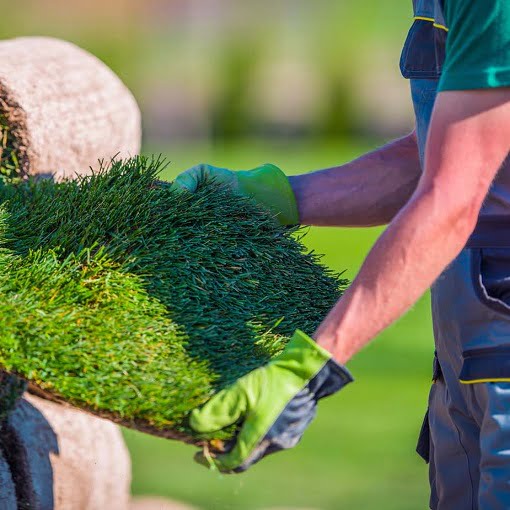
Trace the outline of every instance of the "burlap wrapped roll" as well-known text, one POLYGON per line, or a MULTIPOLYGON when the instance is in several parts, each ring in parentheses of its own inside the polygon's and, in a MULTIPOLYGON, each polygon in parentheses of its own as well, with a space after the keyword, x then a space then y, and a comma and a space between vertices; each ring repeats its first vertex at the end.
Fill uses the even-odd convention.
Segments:
POLYGON ((97 58, 68 42, 46 37, 25 37, 0 42, 0 115, 8 125, 8 131, 22 174, 54 175, 58 178, 90 173, 89 166, 96 167, 99 159, 108 160, 118 154, 121 158, 139 153, 141 138, 140 111, 131 93, 115 74, 97 58))

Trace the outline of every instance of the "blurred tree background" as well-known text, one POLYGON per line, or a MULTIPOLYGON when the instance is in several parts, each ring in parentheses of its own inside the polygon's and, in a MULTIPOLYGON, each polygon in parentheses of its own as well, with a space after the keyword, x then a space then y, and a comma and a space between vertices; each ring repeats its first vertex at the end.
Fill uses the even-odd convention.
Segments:
POLYGON ((95 54, 109 65, 133 91, 144 113, 145 141, 150 145, 200 138, 215 141, 251 136, 279 138, 374 135, 388 137, 410 127, 410 110, 406 82, 399 77, 398 66, 399 51, 409 23, 412 8, 400 0, 375 1, 323 0, 260 0, 256 2, 237 2, 233 0, 76 0, 18 0, 14 2, 0 0, 0 35, 4 38, 26 35, 51 35, 72 41, 95 54))
MULTIPOLYGON (((164 177, 170 178, 195 163, 207 162, 232 168, 249 168, 269 160, 291 174, 343 163, 382 142, 412 129, 413 120, 407 82, 399 75, 399 54, 412 17, 411 0, 260 0, 256 2, 227 0, 0 0, 0 38, 28 35, 47 35, 67 39, 92 52, 108 64, 132 90, 143 110, 144 152, 163 152, 173 162, 164 177)), ((202 509, 343 509, 415 510, 427 507, 426 467, 413 451, 425 407, 430 378, 429 366, 433 351, 427 296, 403 319, 349 365, 358 382, 321 405, 318 418, 297 449, 271 457, 242 476, 222 477, 192 463, 193 448, 126 430, 126 438, 133 457, 133 491, 137 494, 153 494, 181 500, 202 509)), ((325 256, 325 263, 352 278, 381 229, 311 229, 305 243, 325 256)))

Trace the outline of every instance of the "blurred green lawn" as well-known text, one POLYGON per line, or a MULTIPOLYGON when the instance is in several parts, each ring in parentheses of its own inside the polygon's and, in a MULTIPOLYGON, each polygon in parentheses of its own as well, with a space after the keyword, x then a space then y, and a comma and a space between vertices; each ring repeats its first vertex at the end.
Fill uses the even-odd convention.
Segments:
MULTIPOLYGON (((166 441, 131 431, 124 431, 133 459, 133 490, 135 494, 154 494, 188 502, 202 509, 263 509, 274 508, 410 510, 427 508, 428 499, 427 468, 414 452, 416 440, 426 406, 433 346, 429 314, 429 300, 426 296, 397 324, 382 334, 380 338, 349 364, 357 382, 321 404, 318 417, 296 449, 269 457, 244 475, 222 476, 194 464, 192 460, 194 449, 176 442, 166 441)), ((345 142, 280 145, 253 141, 212 147, 196 145, 147 149, 146 153, 161 152, 173 161, 163 176, 170 179, 180 171, 200 161, 233 168, 250 168, 267 161, 277 163, 288 173, 298 173, 341 163, 376 145, 365 142, 345 142)), ((311 229, 305 240, 308 246, 325 254, 324 262, 338 270, 346 269, 349 278, 353 278, 367 252, 381 229, 311 229)))

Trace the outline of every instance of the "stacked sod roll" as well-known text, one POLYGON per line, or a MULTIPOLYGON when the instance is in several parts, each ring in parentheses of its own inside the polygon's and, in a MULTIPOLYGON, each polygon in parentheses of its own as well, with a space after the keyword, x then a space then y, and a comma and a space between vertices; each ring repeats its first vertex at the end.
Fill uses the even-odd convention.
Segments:
MULTIPOLYGON (((17 182, 29 176, 61 178, 88 174, 101 158, 109 159, 116 155, 126 157, 138 154, 141 142, 141 125, 139 108, 130 91, 108 67, 94 56, 69 42, 47 37, 24 37, 0 41, 0 179, 7 182, 17 182)), ((11 411, 18 397, 23 393, 24 385, 15 378, 0 372, 0 421, 11 411)))
MULTIPOLYGON (((97 167, 98 158, 110 159, 118 153, 124 157, 138 154, 141 138, 140 112, 132 94, 110 70, 95 57, 67 42, 38 37, 0 41, 0 178, 5 181, 22 181, 27 175, 50 176, 60 179, 90 172, 90 166, 97 167)), ((128 454, 119 431, 113 424, 72 407, 54 403, 24 392, 26 382, 0 370, 0 501, 9 508, 65 508, 76 507, 86 500, 91 507, 123 510, 129 506, 130 464, 128 454)), ((37 321, 44 308, 37 308, 36 301, 41 294, 36 285, 29 284, 32 298, 23 290, 25 311, 35 313, 27 322, 37 321)), ((22 342, 27 339, 20 333, 18 340, 22 342)), ((0 343, 13 340, 5 336, 0 343)))
POLYGON ((131 93, 114 73, 96 57, 68 42, 46 37, 25 37, 0 41, 0 176, 11 178, 29 175, 54 175, 59 178, 65 176, 69 177, 90 172, 90 167, 96 167, 99 159, 108 159, 117 154, 122 157, 134 156, 139 153, 141 136, 140 111, 131 93))
MULTIPOLYGON (((269 213, 229 190, 209 183, 196 193, 178 192, 156 182, 161 169, 161 161, 135 158, 125 161, 115 161, 95 174, 72 181, 30 180, 0 185, 0 340, 0 366, 30 382, 31 388, 48 398, 63 401, 125 425, 166 437, 197 443, 212 437, 196 436, 186 424, 189 411, 205 402, 210 396, 279 353, 296 327, 311 333, 341 293, 346 282, 320 264, 318 256, 306 250, 299 239, 299 230, 281 227, 269 213)), ((235 433, 233 428, 214 439, 228 439, 235 433)))

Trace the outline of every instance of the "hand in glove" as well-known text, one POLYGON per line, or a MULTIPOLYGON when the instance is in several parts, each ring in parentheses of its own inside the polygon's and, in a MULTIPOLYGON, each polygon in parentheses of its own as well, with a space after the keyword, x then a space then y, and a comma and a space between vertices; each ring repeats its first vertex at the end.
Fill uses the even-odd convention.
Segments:
MULTIPOLYGON (((266 365, 247 374, 231 386, 223 390, 211 398, 203 407, 193 410, 190 417, 190 425, 198 433, 213 433, 238 422, 240 429, 228 452, 215 455, 214 461, 220 471, 228 473, 244 471, 268 454, 284 449, 292 448, 298 443, 306 429, 315 416, 318 400, 338 391, 353 380, 347 369, 334 361, 330 353, 316 344, 312 339, 298 329, 289 343, 281 354, 266 365)), ((197 460, 207 466, 207 461, 203 454, 197 454, 197 460)))
POLYGON ((275 215, 279 222, 284 225, 293 225, 299 223, 298 209, 294 194, 287 177, 277 166, 266 164, 252 170, 244 171, 234 171, 205 164, 200 164, 180 174, 175 180, 172 189, 185 189, 193 193, 201 184, 213 181, 230 187, 241 194, 252 198, 275 215))

